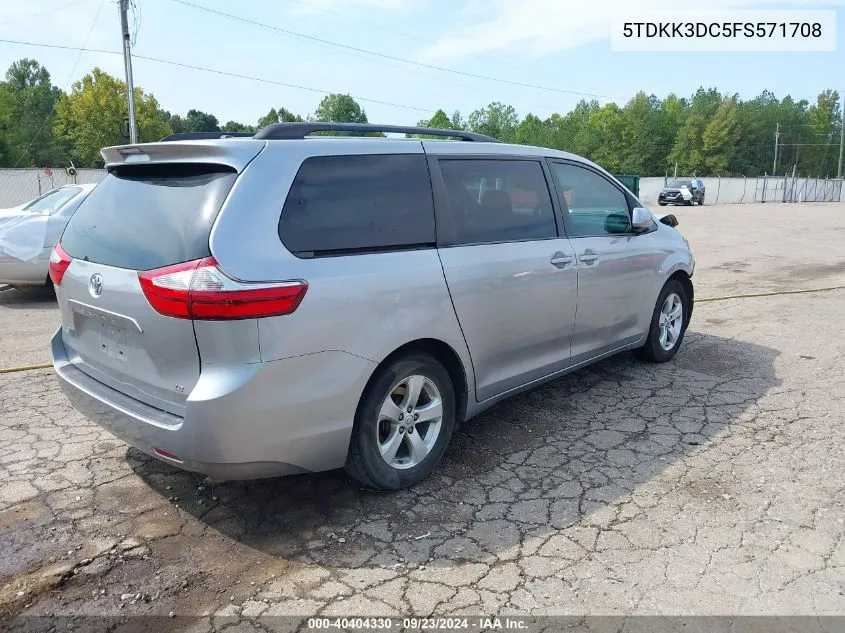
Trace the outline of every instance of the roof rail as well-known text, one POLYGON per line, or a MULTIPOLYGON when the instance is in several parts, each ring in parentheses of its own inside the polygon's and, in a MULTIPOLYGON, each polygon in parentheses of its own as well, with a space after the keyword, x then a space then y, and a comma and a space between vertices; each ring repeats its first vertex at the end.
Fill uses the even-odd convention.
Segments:
POLYGON ((164 142, 190 140, 206 140, 226 138, 237 137, 252 137, 254 133, 246 132, 186 132, 184 133, 177 133, 171 134, 161 139, 160 142, 164 142))
POLYGON ((410 126, 323 122, 303 122, 301 123, 276 123, 265 127, 255 134, 256 139, 276 140, 281 139, 301 139, 314 132, 347 132, 370 133, 374 132, 415 134, 460 139, 465 141, 486 142, 500 142, 499 140, 485 135, 459 130, 438 129, 410 126))

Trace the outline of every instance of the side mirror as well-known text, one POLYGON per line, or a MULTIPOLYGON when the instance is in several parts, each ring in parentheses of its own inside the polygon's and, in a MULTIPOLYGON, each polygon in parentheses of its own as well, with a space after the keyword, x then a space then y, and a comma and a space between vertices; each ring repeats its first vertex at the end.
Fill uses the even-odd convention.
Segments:
POLYGON ((678 226, 678 222, 677 217, 672 214, 667 214, 659 217, 658 221, 666 225, 674 228, 678 226))
POLYGON ((651 213, 646 209, 642 207, 635 207, 632 212, 631 223, 632 227, 635 232, 644 231, 651 229, 653 225, 653 221, 651 213))

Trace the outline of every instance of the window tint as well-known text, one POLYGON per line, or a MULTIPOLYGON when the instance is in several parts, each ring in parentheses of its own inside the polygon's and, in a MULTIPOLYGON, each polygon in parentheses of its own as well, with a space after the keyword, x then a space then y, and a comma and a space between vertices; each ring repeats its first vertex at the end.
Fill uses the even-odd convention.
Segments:
POLYGON ((235 172, 224 166, 193 164, 158 164, 121 167, 111 171, 101 183, 91 192, 71 218, 61 240, 62 247, 73 257, 112 266, 137 270, 146 270, 209 256, 209 233, 222 203, 236 178, 235 172))
POLYGON ((284 205, 279 222, 279 236, 287 249, 301 256, 312 256, 432 246, 435 241, 433 198, 425 156, 419 155, 357 155, 312 157, 304 161, 293 183, 284 205))
POLYGON ((445 185, 448 202, 448 224, 442 227, 443 242, 447 244, 468 244, 552 238, 558 236, 552 203, 540 162, 527 160, 459 160, 441 159, 439 163, 445 185))
POLYGON ((29 203, 23 210, 35 213, 47 213, 51 215, 55 213, 66 203, 77 194, 81 192, 81 188, 77 187, 62 187, 46 194, 29 203))
POLYGON ((627 198, 621 191, 595 172, 579 166, 552 162, 551 168, 557 180, 561 197, 567 211, 569 224, 568 229, 569 237, 577 237, 624 233, 631 231, 630 219, 627 198))

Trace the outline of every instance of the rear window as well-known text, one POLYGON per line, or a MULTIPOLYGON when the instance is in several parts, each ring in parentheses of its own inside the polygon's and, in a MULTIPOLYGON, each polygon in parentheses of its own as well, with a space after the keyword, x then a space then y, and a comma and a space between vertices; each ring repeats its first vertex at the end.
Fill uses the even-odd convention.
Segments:
POLYGON ((146 270, 209 256, 209 236, 212 225, 238 174, 226 166, 195 164, 158 164, 127 166, 113 169, 85 200, 71 219, 61 239, 62 248, 72 257, 111 266, 136 270, 146 270))
POLYGON ((310 157, 303 162, 288 194, 279 220, 279 237, 288 250, 300 257, 308 257, 434 246, 435 232, 433 198, 426 161, 423 155, 389 155, 355 155, 310 157))
POLYGON ((54 190, 40 197, 26 205, 22 210, 37 213, 47 213, 51 215, 56 213, 59 209, 71 199, 82 191, 80 187, 64 187, 54 190))

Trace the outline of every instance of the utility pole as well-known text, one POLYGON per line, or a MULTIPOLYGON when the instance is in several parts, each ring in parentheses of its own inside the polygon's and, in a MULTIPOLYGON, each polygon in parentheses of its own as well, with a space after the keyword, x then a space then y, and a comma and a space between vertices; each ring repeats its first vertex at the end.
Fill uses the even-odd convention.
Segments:
POLYGON ((843 150, 845 147, 845 95, 843 97, 842 120, 840 130, 840 145, 838 166, 837 175, 839 179, 843 179, 843 150))
POLYGON ((778 152, 779 130, 779 123, 776 124, 775 141, 774 153, 773 168, 773 175, 777 176, 777 166, 778 152))
POLYGON ((138 142, 137 133, 135 100, 131 61, 130 38, 127 15, 129 0, 119 0, 119 7, 121 22, 123 45, 123 51, 128 98, 129 124, 129 135, 130 143, 134 144, 138 142))

